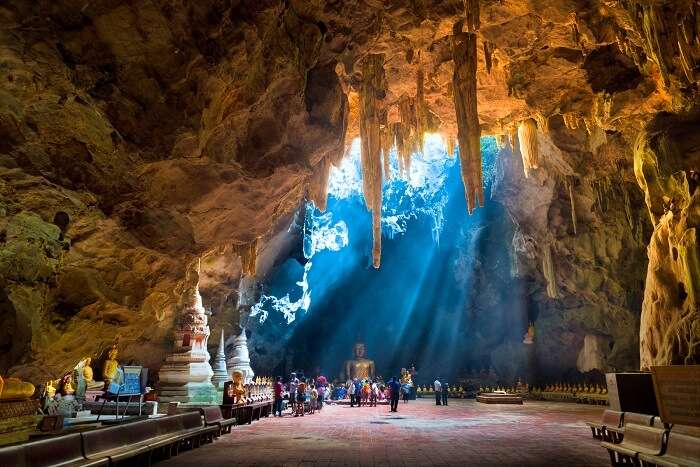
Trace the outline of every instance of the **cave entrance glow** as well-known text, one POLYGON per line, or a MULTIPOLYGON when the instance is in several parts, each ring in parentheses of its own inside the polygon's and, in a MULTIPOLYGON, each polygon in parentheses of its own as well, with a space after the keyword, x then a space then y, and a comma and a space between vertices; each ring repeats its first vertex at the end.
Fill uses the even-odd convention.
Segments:
POLYGON ((328 208, 324 214, 307 203, 303 229, 303 254, 288 260, 263 284, 263 295, 252 311, 251 318, 265 321, 264 326, 285 322, 290 326, 287 365, 336 377, 356 340, 366 342, 368 355, 376 361, 378 375, 388 376, 413 363, 419 369, 451 376, 467 370, 489 368, 498 358, 498 349, 504 342, 521 340, 527 317, 514 280, 510 276, 510 252, 511 226, 503 208, 489 197, 497 155, 494 138, 482 138, 482 147, 487 203, 471 216, 467 215, 458 158, 448 157, 441 137, 429 134, 426 138, 424 154, 413 156, 410 179, 399 176, 396 154, 392 152, 392 178, 384 183, 382 217, 383 247, 381 268, 376 270, 371 267, 371 216, 363 202, 358 140, 338 170, 334 168, 330 174, 328 208))

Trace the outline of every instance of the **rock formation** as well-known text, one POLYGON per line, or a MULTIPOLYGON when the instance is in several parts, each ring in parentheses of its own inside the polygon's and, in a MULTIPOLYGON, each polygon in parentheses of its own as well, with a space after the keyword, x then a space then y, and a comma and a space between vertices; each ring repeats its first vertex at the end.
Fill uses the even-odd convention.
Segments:
POLYGON ((307 197, 324 208, 328 173, 355 137, 362 136, 366 202, 374 218, 372 263, 378 268, 381 243, 381 185, 387 152, 394 140, 406 171, 425 131, 441 132, 452 149, 457 138, 470 210, 483 202, 477 135, 502 135, 501 179, 497 193, 518 227, 512 241, 518 274, 530 281, 530 295, 539 312, 537 337, 550 336, 539 352, 572 347, 562 358, 572 368, 588 334, 611 340, 606 366, 622 368, 663 362, 698 363, 698 268, 697 119, 700 52, 700 5, 697 0, 625 0, 384 2, 232 1, 176 3, 154 0, 135 3, 7 0, 0 7, 0 272, 0 371, 38 382, 58 377, 85 355, 97 356, 120 334, 121 357, 157 368, 171 348, 168 338, 179 319, 189 263, 202 257, 199 286, 216 331, 234 321, 240 275, 264 277, 284 252, 277 240, 307 197), (260 255, 272 258, 261 267, 260 255))

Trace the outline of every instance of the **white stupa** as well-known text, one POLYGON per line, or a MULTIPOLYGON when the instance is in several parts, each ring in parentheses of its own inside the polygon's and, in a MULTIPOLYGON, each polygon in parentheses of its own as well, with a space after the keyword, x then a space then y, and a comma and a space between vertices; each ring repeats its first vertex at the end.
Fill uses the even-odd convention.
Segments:
POLYGON ((227 369, 229 374, 236 370, 238 370, 242 372, 244 376, 244 383, 247 384, 251 382, 254 376, 254 373, 250 365, 250 360, 245 331, 242 328, 240 334, 234 338, 233 344, 233 348, 231 352, 231 356, 227 359, 227 369))
POLYGON ((218 349, 212 365, 213 371, 212 382, 216 388, 223 389, 224 383, 230 379, 226 366, 226 362, 224 342, 224 332, 222 328, 218 349))

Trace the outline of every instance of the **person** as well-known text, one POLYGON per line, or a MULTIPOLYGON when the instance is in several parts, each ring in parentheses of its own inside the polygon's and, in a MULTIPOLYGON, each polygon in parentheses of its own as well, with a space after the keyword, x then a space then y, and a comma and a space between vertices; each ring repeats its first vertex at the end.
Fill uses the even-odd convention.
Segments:
POLYGON ((371 393, 371 387, 369 383, 369 380, 365 380, 362 387, 362 403, 366 406, 368 406, 371 393))
POLYGON ((397 412, 398 408, 399 397, 400 389, 400 385, 396 377, 392 377, 390 383, 389 381, 388 387, 390 391, 390 402, 391 412, 397 412))
POLYGON ((434 382, 434 388, 436 401, 436 405, 441 405, 441 396, 442 386, 440 381, 438 377, 434 382))
POLYGON ((319 396, 318 391, 314 385, 312 383, 311 387, 310 398, 310 414, 314 414, 317 407, 317 403, 318 397, 319 396))
POLYGON ((289 384, 289 403, 293 414, 296 414, 297 390, 299 383, 296 373, 292 372, 289 384))
POLYGON ((442 405, 447 406, 448 404, 449 386, 447 382, 442 380, 441 384, 442 388, 441 398, 442 396, 442 405))
POLYGON ((370 399, 370 406, 376 407, 377 406, 377 402, 379 395, 379 388, 377 383, 375 379, 373 382, 372 380, 370 399))
POLYGON ((348 394, 350 398, 350 406, 354 408, 355 400, 355 386, 354 381, 350 380, 348 380, 348 394))
POLYGON ((407 384, 403 384, 401 387, 401 391, 403 398, 404 403, 408 403, 409 399, 410 388, 407 384))
POLYGON ((277 416, 282 417, 283 393, 284 389, 281 375, 280 377, 279 375, 276 382, 274 386, 274 397, 273 416, 277 416))
POLYGON ((297 412, 295 416, 304 416, 305 409, 306 393, 307 385, 305 379, 302 378, 299 383, 297 389, 297 412))
POLYGON ((317 391, 318 395, 317 402, 317 410, 321 410, 323 406, 325 394, 326 394, 326 389, 323 383, 318 381, 317 386, 317 391))
POLYGON ((355 378, 354 383, 355 400, 357 404, 358 407, 361 407, 361 399, 362 393, 361 395, 362 386, 362 382, 357 378, 355 378))

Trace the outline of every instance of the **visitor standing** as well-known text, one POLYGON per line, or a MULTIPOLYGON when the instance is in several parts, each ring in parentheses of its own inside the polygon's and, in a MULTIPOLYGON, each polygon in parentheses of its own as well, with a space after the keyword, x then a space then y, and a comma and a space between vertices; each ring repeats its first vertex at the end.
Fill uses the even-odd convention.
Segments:
POLYGON ((311 387, 310 398, 310 413, 313 415, 317 407, 318 393, 318 391, 314 385, 312 383, 311 387))
POLYGON ((355 400, 357 404, 358 407, 361 407, 361 401, 362 383, 360 379, 356 378, 355 377, 354 383, 355 391, 355 400))
POLYGON ((299 383, 297 389, 297 412, 294 416, 304 416, 305 408, 306 394, 307 386, 306 382, 303 377, 299 383))
POLYGON ((323 382, 318 380, 317 387, 318 396, 317 401, 317 408, 319 411, 322 409, 326 392, 326 389, 323 382))
POLYGON ((273 416, 277 416, 282 417, 283 394, 284 388, 281 376, 278 376, 276 382, 274 386, 274 397, 273 416))
POLYGON ((347 388, 348 390, 348 394, 350 398, 350 406, 354 408, 355 400, 355 385, 354 381, 350 380, 348 380, 347 388))
POLYGON ((377 402, 379 395, 379 388, 377 383, 375 379, 374 381, 372 381, 371 389, 370 402, 370 406, 376 407, 377 406, 377 402))
POLYGON ((390 383, 389 381, 388 387, 390 391, 390 402, 391 412, 397 412, 399 399, 400 389, 400 383, 398 382, 396 377, 392 377, 390 383))
POLYGON ((434 389, 436 401, 436 405, 441 405, 441 398, 442 386, 440 381, 438 377, 434 382, 434 389))
POLYGON ((447 382, 443 380, 441 383, 442 389, 441 398, 442 396, 442 405, 447 406, 448 404, 449 386, 447 382))
POLYGON ((297 390, 299 383, 296 373, 291 373, 291 376, 289 384, 289 402, 292 412, 292 413, 296 415, 297 395, 297 390))

